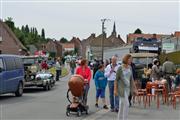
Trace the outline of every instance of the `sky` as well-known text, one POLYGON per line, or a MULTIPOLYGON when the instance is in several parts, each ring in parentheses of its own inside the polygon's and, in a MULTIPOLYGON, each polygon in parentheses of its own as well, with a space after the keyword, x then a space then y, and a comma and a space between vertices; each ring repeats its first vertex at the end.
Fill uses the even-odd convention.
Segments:
POLYGON ((69 41, 73 36, 81 39, 85 39, 91 35, 91 33, 95 33, 97 37, 102 31, 102 24, 101 19, 107 18, 109 20, 105 22, 106 31, 107 35, 110 35, 113 29, 114 21, 116 24, 116 30, 118 35, 119 33, 125 42, 126 40, 126 35, 134 32, 138 27, 145 33, 170 34, 176 31, 180 31, 180 1, 176 0, 150 0, 152 1, 144 0, 125 0, 119 0, 114 1, 106 0, 97 0, 99 1, 87 0, 65 0, 67 1, 60 0, 56 0, 52 1, 48 0, 0 0, 0 16, 3 20, 8 17, 12 17, 15 23, 16 27, 20 27, 27 24, 31 27, 36 27, 40 33, 42 28, 46 29, 45 30, 46 37, 53 38, 58 40, 63 37, 67 38, 69 41))

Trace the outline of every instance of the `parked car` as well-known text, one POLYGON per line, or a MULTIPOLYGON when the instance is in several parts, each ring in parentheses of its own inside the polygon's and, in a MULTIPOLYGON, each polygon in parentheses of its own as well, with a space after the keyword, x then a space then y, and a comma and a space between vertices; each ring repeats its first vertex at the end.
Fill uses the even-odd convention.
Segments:
MULTIPOLYGON (((25 87, 30 87, 34 86, 39 87, 43 87, 45 91, 46 90, 50 90, 55 84, 55 80, 53 74, 51 74, 48 70, 42 71, 41 72, 39 61, 39 57, 37 56, 23 56, 22 58, 25 69, 25 87)), ((42 58, 41 59, 42 61, 42 58)))
POLYGON ((147 39, 145 38, 140 37, 138 38, 137 38, 133 44, 132 49, 131 47, 130 52, 134 53, 138 53, 142 51, 153 52, 154 53, 158 53, 158 55, 161 51, 161 46, 162 48, 161 43, 159 40, 152 38, 147 39))
POLYGON ((0 94, 9 93, 15 93, 16 97, 17 95, 18 97, 23 95, 24 81, 24 68, 23 63, 20 57, 19 56, 11 55, 7 55, 4 54, 0 55, 0 94))
POLYGON ((133 60, 134 65, 135 63, 135 68, 138 76, 136 76, 140 79, 141 79, 144 72, 144 68, 147 68, 148 66, 148 64, 152 63, 154 59, 158 57, 158 54, 154 53, 131 53, 133 60))

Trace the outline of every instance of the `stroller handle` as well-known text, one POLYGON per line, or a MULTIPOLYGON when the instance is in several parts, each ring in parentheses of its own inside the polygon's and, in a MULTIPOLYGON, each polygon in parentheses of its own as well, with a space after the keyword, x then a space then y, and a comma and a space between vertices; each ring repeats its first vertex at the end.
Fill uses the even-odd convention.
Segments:
POLYGON ((69 95, 70 89, 68 89, 67 94, 67 98, 70 103, 72 103, 69 98, 69 95))

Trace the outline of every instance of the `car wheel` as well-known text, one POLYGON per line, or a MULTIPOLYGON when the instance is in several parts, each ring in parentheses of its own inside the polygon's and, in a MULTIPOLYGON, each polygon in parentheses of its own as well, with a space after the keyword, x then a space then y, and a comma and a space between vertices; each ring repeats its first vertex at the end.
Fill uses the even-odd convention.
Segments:
POLYGON ((46 92, 49 88, 49 85, 47 84, 43 87, 46 92))
POLYGON ((52 87, 50 83, 48 85, 48 90, 51 90, 52 87))
POLYGON ((15 96, 19 97, 23 95, 23 85, 21 81, 18 86, 18 88, 16 92, 15 91, 15 96))

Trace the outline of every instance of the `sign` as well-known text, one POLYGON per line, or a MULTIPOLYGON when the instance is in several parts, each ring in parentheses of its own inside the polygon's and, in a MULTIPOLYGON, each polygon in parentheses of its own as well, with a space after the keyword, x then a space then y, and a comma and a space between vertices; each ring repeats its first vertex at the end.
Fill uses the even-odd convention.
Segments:
POLYGON ((173 43, 163 43, 162 47, 163 45, 163 48, 162 49, 167 51, 165 52, 171 52, 175 50, 175 44, 173 43))

